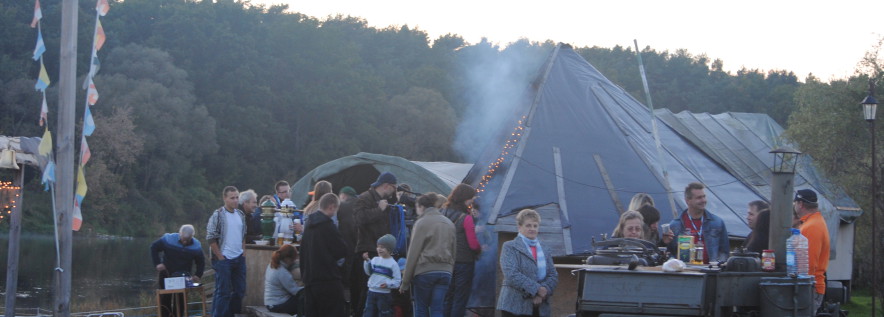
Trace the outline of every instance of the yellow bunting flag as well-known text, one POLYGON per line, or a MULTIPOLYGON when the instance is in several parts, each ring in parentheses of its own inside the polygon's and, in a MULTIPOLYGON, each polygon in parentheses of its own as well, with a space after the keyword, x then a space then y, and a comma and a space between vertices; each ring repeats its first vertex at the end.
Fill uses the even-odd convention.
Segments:
POLYGON ((50 132, 47 127, 45 130, 44 134, 38 147, 38 153, 41 155, 48 155, 52 150, 52 136, 50 132))

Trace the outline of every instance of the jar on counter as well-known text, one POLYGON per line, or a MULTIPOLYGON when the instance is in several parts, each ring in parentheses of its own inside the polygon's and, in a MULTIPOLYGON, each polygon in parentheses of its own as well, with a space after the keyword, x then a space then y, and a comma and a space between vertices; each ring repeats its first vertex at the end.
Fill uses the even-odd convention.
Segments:
POLYGON ((767 249, 763 250, 761 261, 762 263, 762 270, 768 272, 770 272, 775 271, 776 267, 775 266, 775 256, 774 251, 769 249, 767 249))

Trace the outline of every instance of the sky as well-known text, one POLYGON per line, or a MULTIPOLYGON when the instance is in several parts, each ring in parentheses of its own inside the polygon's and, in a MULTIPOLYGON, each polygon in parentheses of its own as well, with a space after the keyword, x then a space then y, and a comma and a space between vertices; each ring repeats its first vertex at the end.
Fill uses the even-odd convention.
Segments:
POLYGON ((482 38, 502 46, 522 38, 537 41, 551 40, 578 46, 632 46, 635 39, 641 48, 648 46, 658 51, 684 49, 694 55, 704 54, 713 59, 723 59, 725 71, 735 72, 743 67, 751 69, 793 71, 802 82, 809 73, 825 81, 847 77, 853 74, 857 64, 884 34, 884 0, 805 1, 780 0, 708 1, 644 1, 546 0, 542 1, 456 0, 437 1, 399 0, 250 0, 256 4, 289 4, 289 10, 322 19, 339 14, 364 18, 372 26, 380 28, 405 25, 427 32, 431 41, 448 33, 460 35, 470 44, 478 43, 482 38))

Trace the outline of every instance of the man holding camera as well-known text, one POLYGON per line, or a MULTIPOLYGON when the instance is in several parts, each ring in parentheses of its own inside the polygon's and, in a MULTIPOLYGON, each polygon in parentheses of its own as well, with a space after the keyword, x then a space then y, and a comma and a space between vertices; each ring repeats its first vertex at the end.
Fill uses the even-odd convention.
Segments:
MULTIPOLYGON (((357 229, 356 258, 368 260, 376 256, 377 240, 382 236, 390 232, 390 221, 387 209, 389 204, 387 200, 397 192, 397 178, 391 173, 383 172, 375 182, 371 184, 370 189, 358 196, 354 206, 354 211, 357 229)), ((354 287, 351 291, 351 306, 358 308, 352 312, 354 317, 361 317, 362 312, 359 308, 364 307, 364 299, 367 288, 367 277, 363 274, 355 274, 350 284, 354 287), (358 293, 352 292, 358 288, 358 293)))

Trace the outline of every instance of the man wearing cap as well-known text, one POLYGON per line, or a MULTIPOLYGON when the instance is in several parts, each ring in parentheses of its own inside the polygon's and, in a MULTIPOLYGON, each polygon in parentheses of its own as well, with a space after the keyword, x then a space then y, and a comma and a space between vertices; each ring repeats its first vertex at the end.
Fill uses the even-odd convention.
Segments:
POLYGON ((829 261, 830 253, 830 242, 828 229, 824 219, 818 207, 818 201, 816 193, 812 190, 808 189, 801 189, 796 192, 793 204, 794 209, 800 219, 800 223, 799 228, 803 236, 807 238, 808 242, 808 260, 809 268, 808 273, 814 277, 815 281, 814 304, 814 311, 820 307, 823 301, 825 290, 825 275, 829 261))
MULTIPOLYGON (((354 204, 354 213, 357 230, 356 253, 356 263, 360 259, 369 260, 377 255, 376 250, 376 243, 379 238, 386 234, 390 233, 390 217, 387 209, 388 205, 387 199, 396 193, 397 185, 397 180, 394 174, 387 172, 383 172, 366 192, 359 195, 354 204)), ((353 288, 351 292, 351 302, 357 302, 355 307, 364 307, 364 300, 367 289, 367 277, 363 274, 352 274, 351 284, 353 288)), ((362 311, 358 309, 353 311, 355 317, 360 317, 362 311)))

